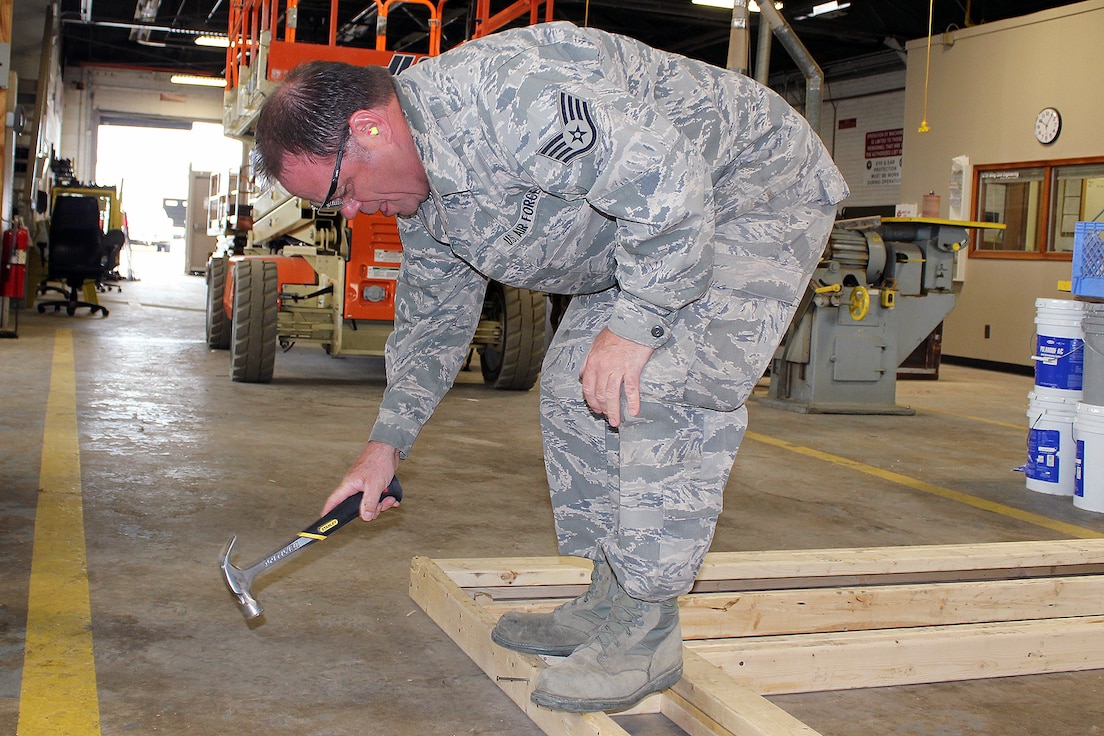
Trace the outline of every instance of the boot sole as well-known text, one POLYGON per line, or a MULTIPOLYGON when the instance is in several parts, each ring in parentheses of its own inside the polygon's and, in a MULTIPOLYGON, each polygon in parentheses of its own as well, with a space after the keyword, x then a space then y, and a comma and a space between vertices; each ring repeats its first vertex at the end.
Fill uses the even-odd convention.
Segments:
POLYGON ((492 629, 491 636, 492 641, 502 647, 519 652, 538 655, 567 657, 572 654, 581 644, 569 646, 552 646, 523 642, 510 641, 500 636, 497 630, 492 629))
POLYGON ((683 668, 681 663, 674 669, 660 675, 647 683, 630 695, 619 698, 595 699, 581 699, 562 697, 534 690, 530 697, 535 704, 552 710, 577 713, 621 710, 631 707, 650 694, 667 689, 677 683, 682 678, 683 668))

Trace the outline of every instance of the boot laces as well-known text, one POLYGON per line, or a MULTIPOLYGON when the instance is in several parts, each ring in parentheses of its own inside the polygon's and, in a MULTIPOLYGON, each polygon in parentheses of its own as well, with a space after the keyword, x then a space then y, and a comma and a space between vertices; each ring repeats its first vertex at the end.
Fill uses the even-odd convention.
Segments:
POLYGON ((587 606, 597 599, 604 597, 598 593, 597 589, 604 571, 601 571, 596 563, 590 584, 584 594, 568 602, 565 607, 569 609, 573 609, 580 606, 587 606))
POLYGON ((597 629, 593 637, 604 652, 632 646, 635 642, 631 634, 644 630, 646 626, 644 615, 650 607, 647 603, 633 599, 627 596, 618 596, 611 609, 610 614, 602 626, 597 629))

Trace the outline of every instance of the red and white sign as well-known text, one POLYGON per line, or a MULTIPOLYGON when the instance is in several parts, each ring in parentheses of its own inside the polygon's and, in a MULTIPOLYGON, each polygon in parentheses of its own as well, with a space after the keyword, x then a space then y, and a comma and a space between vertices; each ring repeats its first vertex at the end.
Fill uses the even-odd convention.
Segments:
POLYGON ((900 180, 903 145, 903 128, 876 131, 870 131, 865 134, 865 157, 866 161, 864 183, 868 186, 900 186, 900 180))

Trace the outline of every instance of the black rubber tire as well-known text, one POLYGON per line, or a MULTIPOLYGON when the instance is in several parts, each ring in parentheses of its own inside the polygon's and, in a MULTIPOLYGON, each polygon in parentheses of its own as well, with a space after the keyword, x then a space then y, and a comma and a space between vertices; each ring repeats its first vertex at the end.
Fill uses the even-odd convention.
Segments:
POLYGON ((207 264, 206 273, 207 295, 205 329, 206 341, 209 348, 222 350, 229 349, 231 340, 231 325, 223 307, 223 297, 226 281, 229 260, 225 258, 213 258, 207 264))
POLYGON ((545 351, 546 298, 544 294, 491 282, 488 286, 483 309, 483 319, 499 322, 501 329, 501 340, 496 344, 483 346, 479 349, 481 368, 485 384, 495 389, 528 391, 535 384, 539 375, 545 351))
POLYGON ((235 382, 266 383, 272 381, 277 345, 278 282, 276 265, 273 261, 254 260, 244 260, 238 262, 234 270, 234 293, 231 345, 231 377, 235 382))

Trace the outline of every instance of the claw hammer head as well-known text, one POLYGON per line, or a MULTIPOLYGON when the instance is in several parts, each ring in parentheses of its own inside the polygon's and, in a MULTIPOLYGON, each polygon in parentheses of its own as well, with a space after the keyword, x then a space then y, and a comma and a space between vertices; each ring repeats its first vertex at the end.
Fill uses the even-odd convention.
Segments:
POLYGON ((254 576, 252 570, 243 570, 233 565, 230 561, 230 555, 236 540, 236 536, 229 540, 220 558, 220 566, 226 584, 230 591, 236 598, 244 616, 248 621, 260 616, 263 610, 256 598, 252 594, 250 589, 254 576))

